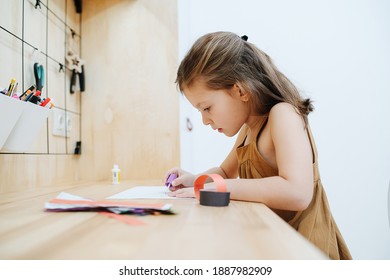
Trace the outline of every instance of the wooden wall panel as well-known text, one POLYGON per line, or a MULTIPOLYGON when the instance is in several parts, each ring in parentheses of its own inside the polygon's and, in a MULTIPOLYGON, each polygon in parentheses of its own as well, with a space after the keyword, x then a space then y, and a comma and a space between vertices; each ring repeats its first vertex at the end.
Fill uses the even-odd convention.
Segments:
POLYGON ((109 180, 112 164, 117 163, 121 169, 122 179, 135 179, 160 178, 167 169, 179 163, 179 94, 174 83, 178 60, 177 55, 177 15, 176 0, 160 1, 156 0, 132 1, 115 0, 97 1, 83 1, 84 7, 82 37, 83 35, 82 53, 86 61, 87 83, 87 91, 83 94, 82 111, 83 155, 81 159, 83 173, 90 179, 109 180))
MULTIPOLYGON (((86 91, 82 93, 81 118, 82 155, 46 155, 0 154, 0 193, 10 192, 44 186, 62 185, 88 180, 109 180, 111 167, 115 163, 120 165, 122 179, 149 179, 160 178, 167 169, 179 163, 179 94, 174 83, 177 66, 177 0, 152 0, 134 1, 124 0, 102 1, 84 0, 82 19, 82 57, 86 62, 86 91)), ((74 2, 68 0, 68 10, 74 2)), ((67 24, 74 24, 71 19, 67 24)))

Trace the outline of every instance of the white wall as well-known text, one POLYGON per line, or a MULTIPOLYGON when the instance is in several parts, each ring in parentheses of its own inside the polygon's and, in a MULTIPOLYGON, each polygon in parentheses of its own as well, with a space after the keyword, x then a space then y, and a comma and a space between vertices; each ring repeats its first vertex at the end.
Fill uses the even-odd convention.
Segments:
MULTIPOLYGON (((355 259, 390 259, 390 234, 387 213, 387 193, 390 176, 390 1, 382 0, 355 1, 351 0, 312 1, 308 0, 283 1, 183 0, 179 2, 179 60, 197 38, 205 33, 222 30, 249 35, 249 40, 268 53, 277 65, 301 90, 303 94, 312 97, 316 109, 309 117, 319 153, 319 162, 322 180, 327 193, 334 216, 355 259)), ((181 166, 195 173, 220 164, 235 141, 218 134, 202 124, 200 115, 183 98, 181 106, 181 166), (185 127, 185 117, 190 117, 195 128, 189 133, 185 127)))

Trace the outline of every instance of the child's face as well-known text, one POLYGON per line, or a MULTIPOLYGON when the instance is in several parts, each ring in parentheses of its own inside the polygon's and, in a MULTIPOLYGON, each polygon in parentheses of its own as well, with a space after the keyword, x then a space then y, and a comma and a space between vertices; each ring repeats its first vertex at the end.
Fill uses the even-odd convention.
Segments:
POLYGON ((201 79, 193 83, 190 87, 184 88, 183 92, 185 96, 194 107, 199 110, 202 116, 203 123, 206 125, 210 125, 213 129, 230 137, 236 135, 242 126, 248 119, 250 113, 247 96, 242 94, 238 86, 236 84, 231 90, 217 90, 209 89, 201 79))

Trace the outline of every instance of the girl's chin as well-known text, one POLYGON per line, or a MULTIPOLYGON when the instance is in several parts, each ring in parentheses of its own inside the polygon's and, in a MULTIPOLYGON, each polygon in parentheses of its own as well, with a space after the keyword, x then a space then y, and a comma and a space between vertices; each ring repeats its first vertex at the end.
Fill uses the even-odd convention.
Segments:
POLYGON ((228 137, 232 137, 236 135, 237 133, 236 131, 235 133, 231 131, 226 131, 228 130, 221 128, 219 128, 215 130, 219 131, 218 132, 223 134, 228 137))
POLYGON ((226 136, 228 137, 232 137, 236 135, 237 134, 234 134, 230 132, 230 133, 226 131, 222 130, 221 133, 222 133, 226 136))

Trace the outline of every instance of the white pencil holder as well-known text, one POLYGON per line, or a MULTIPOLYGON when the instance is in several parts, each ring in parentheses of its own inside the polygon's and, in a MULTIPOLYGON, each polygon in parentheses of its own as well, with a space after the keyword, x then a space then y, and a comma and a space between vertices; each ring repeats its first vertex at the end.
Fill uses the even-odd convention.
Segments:
POLYGON ((10 97, 0 93, 0 151, 7 139, 22 113, 25 108, 24 103, 19 100, 10 97))
MULTIPOLYGON (((9 133, 7 138, 2 147, 2 151, 13 152, 17 152, 22 153, 27 151, 35 142, 39 134, 46 123, 46 120, 48 116, 50 109, 42 107, 38 105, 29 102, 25 102, 18 100, 14 99, 18 103, 9 103, 11 108, 8 108, 8 111, 11 115, 6 119, 14 118, 12 119, 16 121, 12 129, 9 133), (20 114, 19 109, 20 103, 22 107, 20 114)), ((12 99, 6 96, 4 96, 5 98, 12 99)))

